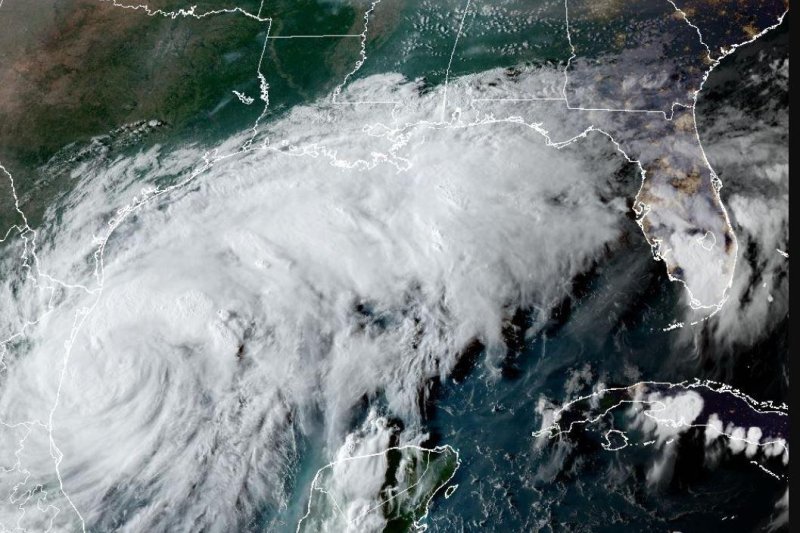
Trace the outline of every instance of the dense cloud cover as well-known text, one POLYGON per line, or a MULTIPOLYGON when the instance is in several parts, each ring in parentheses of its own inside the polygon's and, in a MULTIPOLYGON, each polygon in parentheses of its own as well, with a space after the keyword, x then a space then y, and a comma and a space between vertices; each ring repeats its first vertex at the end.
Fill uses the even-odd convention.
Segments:
MULTIPOLYGON (((328 455, 332 458, 352 436, 352 414, 363 398, 380 396, 405 428, 399 437, 404 444, 421 440, 419 389, 428 377, 447 375, 466 346, 476 339, 488 348, 486 363, 493 372, 504 352, 502 327, 518 306, 548 310, 567 294, 570 280, 597 259, 621 235, 621 222, 640 183, 620 184, 611 179, 625 163, 608 140, 595 134, 558 150, 548 146, 537 128, 518 120, 445 127, 432 121, 444 108, 441 89, 428 90, 394 75, 363 79, 340 95, 345 105, 317 105, 295 109, 256 138, 252 150, 209 163, 205 149, 155 147, 131 156, 106 155, 83 163, 72 173, 78 187, 59 205, 52 208, 37 235, 11 232, 1 262, 0 331, 5 342, 0 407, 0 466, 8 472, 0 481, 0 491, 13 495, 0 506, 0 522, 9 527, 71 529, 83 522, 91 529, 221 531, 242 527, 259 511, 277 517, 291 490, 300 442, 322 418, 328 455), (153 191, 195 176, 170 193, 153 196, 153 191), (96 253, 111 220, 115 228, 101 254, 96 253), (404 102, 403 106, 355 103, 368 101, 404 102)), ((738 146, 712 128, 704 132, 713 166, 724 166, 747 152, 759 172, 724 175, 727 205, 744 253, 725 307, 710 320, 706 331, 719 346, 753 342, 782 310, 769 299, 781 299, 786 248, 788 169, 754 138, 743 136, 738 146)), ((468 95, 483 78, 493 83, 559 85, 562 73, 547 69, 508 80, 496 72, 452 81, 448 109, 468 110, 468 95)), ((248 132, 217 147, 217 154, 235 154, 248 132)), ((718 130, 729 131, 737 113, 719 113, 718 130)), ((365 441, 386 448, 390 441, 382 433, 365 441)), ((691 342, 698 331, 688 328, 681 334, 691 342)))
MULTIPOLYGON (((335 451, 347 432, 350 413, 363 396, 385 395, 389 410, 405 422, 407 441, 416 438, 419 426, 418 389, 427 377, 447 374, 466 345, 477 337, 488 347, 490 366, 503 353, 502 324, 518 305, 548 307, 561 299, 570 279, 592 262, 617 235, 626 204, 609 180, 622 163, 607 143, 589 143, 579 149, 554 150, 526 125, 500 123, 461 128, 414 128, 405 133, 402 165, 378 152, 387 140, 361 131, 376 120, 376 109, 354 104, 328 112, 314 108, 297 109, 269 130, 271 145, 217 161, 187 185, 149 201, 118 224, 97 266, 93 252, 110 216, 141 193, 143 175, 160 184, 183 178, 202 164, 203 152, 190 147, 171 152, 157 147, 134 156, 91 161, 74 172, 80 184, 38 236, 38 269, 73 285, 48 290, 43 275, 9 279, 2 294, 3 325, 44 315, 8 353, 0 406, 0 418, 12 430, 3 432, 2 462, 20 475, 3 477, 3 490, 22 492, 42 483, 47 493, 33 491, 23 505, 4 505, 2 522, 38 527, 52 519, 58 527, 73 527, 82 519, 89 528, 132 530, 227 530, 240 526, 259 509, 279 510, 285 501, 298 441, 318 412, 324 418, 328 445, 335 451)), ((437 92, 420 98, 413 84, 379 76, 360 89, 400 92, 414 100, 414 114, 439 107, 437 92)), ((16 256, 4 255, 4 269, 15 268, 16 256)), ((244 137, 219 148, 232 153, 244 137)))

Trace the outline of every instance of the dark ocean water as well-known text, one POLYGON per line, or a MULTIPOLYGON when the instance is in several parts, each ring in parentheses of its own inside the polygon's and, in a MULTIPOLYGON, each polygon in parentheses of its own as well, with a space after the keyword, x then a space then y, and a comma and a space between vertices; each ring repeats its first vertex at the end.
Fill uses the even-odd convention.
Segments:
MULTIPOLYGON (((701 433, 693 430, 681 436, 671 474, 654 486, 647 483, 647 472, 662 455, 655 447, 629 446, 613 453, 602 449, 602 434, 588 430, 539 447, 531 433, 540 429, 542 420, 536 408, 543 397, 557 404, 589 392, 598 381, 610 386, 624 386, 643 380, 680 382, 693 379, 722 381, 761 401, 787 402, 787 387, 780 370, 788 361, 788 316, 776 322, 752 346, 718 347, 703 324, 686 331, 662 331, 673 322, 684 320, 685 301, 681 297, 682 288, 668 280, 662 264, 654 261, 635 221, 628 219, 624 238, 574 284, 555 314, 543 324, 537 310, 519 309, 507 334, 509 349, 499 376, 487 368, 485 355, 478 345, 464 354, 458 368, 447 380, 430 382, 424 407, 430 446, 448 444, 459 450, 462 463, 450 485, 459 485, 450 498, 435 497, 427 523, 431 531, 749 531, 765 529, 774 513, 774 506, 786 489, 786 482, 772 479, 742 456, 725 458, 713 467, 706 463, 701 433), (585 377, 570 393, 564 388, 579 373, 585 377)), ((702 127, 723 100, 753 110, 774 96, 743 93, 730 81, 751 75, 760 65, 733 56, 713 72, 706 91, 712 101, 700 101, 697 120, 702 127)), ((290 532, 304 511, 308 484, 324 459, 320 443, 322 436, 313 434, 299 439, 302 450, 289 508, 280 514, 290 532)), ((746 53, 762 62, 787 55, 788 20, 782 28, 755 44, 746 53)), ((723 179, 726 169, 714 163, 714 153, 708 155, 723 179)), ((728 191, 741 190, 734 184, 728 191)))
MULTIPOLYGON (((672 478, 658 486, 648 487, 645 474, 660 454, 653 449, 630 446, 614 453, 603 450, 599 433, 586 432, 560 444, 537 449, 531 432, 538 430, 542 420, 535 410, 541 395, 557 403, 567 400, 565 385, 574 371, 589 367, 593 379, 576 394, 586 394, 599 377, 606 385, 626 385, 639 380, 678 381, 696 379, 721 380, 761 401, 788 402, 788 391, 781 370, 788 363, 788 314, 765 330, 763 337, 751 345, 724 349, 714 344, 703 325, 693 329, 695 342, 687 343, 678 331, 661 331, 681 314, 680 287, 669 282, 660 263, 654 262, 632 221, 629 242, 620 246, 574 287, 574 295, 543 331, 523 342, 517 353, 511 353, 503 379, 491 379, 481 367, 480 358, 474 368, 440 385, 428 422, 435 443, 445 442, 461 450, 463 465, 452 482, 460 485, 451 498, 437 500, 430 521, 431 531, 751 531, 765 528, 787 483, 773 479, 741 457, 723 459, 714 469, 706 465, 700 434, 690 431, 680 440, 672 478)), ((713 114, 723 102, 751 112, 760 108, 787 109, 784 97, 771 90, 768 78, 756 90, 731 81, 764 74, 765 65, 788 54, 788 19, 781 28, 740 52, 726 59, 712 74, 697 109, 701 135, 704 124, 714 122, 713 114)), ((721 176, 741 173, 741 167, 728 169, 715 164, 721 176)), ((535 313, 523 313, 518 323, 525 326, 535 319, 535 313)), ((734 183, 722 196, 744 189, 734 183)), ((713 165, 715 153, 708 153, 713 165)))
POLYGON ((751 530, 762 524, 785 489, 785 483, 774 480, 744 460, 725 461, 714 470, 704 467, 703 449, 694 433, 682 439, 672 480, 658 487, 647 487, 646 472, 659 455, 654 449, 629 447, 613 453, 602 449, 600 434, 589 432, 572 437, 568 443, 550 444, 538 451, 531 433, 539 429, 542 418, 535 411, 541 395, 559 403, 567 399, 565 387, 574 371, 589 365, 594 378, 579 393, 586 394, 599 375, 608 385, 624 385, 639 380, 678 381, 705 377, 685 347, 675 345, 676 332, 662 332, 677 306, 676 287, 667 280, 659 264, 651 260, 646 247, 633 245, 614 253, 588 282, 585 295, 572 304, 569 317, 526 341, 515 361, 517 378, 495 381, 476 369, 462 382, 444 382, 428 425, 436 442, 445 442, 461 450, 463 465, 453 481, 460 486, 450 499, 437 501, 431 521, 431 531, 527 531, 542 528, 546 531, 682 531, 751 530))
MULTIPOLYGON (((713 469, 705 465, 701 433, 689 432, 681 440, 672 478, 657 486, 648 486, 645 473, 661 455, 655 449, 632 446, 612 453, 602 449, 602 433, 589 430, 538 448, 532 433, 542 426, 536 406, 542 396, 558 403, 568 400, 565 385, 576 372, 590 368, 591 377, 571 397, 588 393, 599 378, 609 386, 627 385, 640 380, 678 381, 719 377, 717 372, 707 372, 691 346, 678 341, 679 331, 661 331, 681 315, 680 287, 668 281, 661 264, 653 261, 634 221, 627 221, 628 238, 573 286, 573 295, 534 337, 509 339, 511 348, 499 379, 486 368, 484 354, 479 350, 466 354, 450 379, 430 383, 425 425, 431 436, 427 446, 449 444, 459 451, 462 463, 450 485, 459 485, 450 498, 435 497, 427 523, 432 531, 748 531, 763 528, 786 487, 785 482, 774 480, 741 457, 729 458, 713 469)), ((286 531, 293 531, 296 520, 305 510, 306 488, 324 459, 320 446, 322 434, 302 439, 305 449, 294 481, 297 489, 285 514, 286 531)), ((751 394, 771 388, 757 379, 731 384, 751 394)), ((527 329, 536 321, 536 312, 520 312, 515 317, 516 325, 527 329)))

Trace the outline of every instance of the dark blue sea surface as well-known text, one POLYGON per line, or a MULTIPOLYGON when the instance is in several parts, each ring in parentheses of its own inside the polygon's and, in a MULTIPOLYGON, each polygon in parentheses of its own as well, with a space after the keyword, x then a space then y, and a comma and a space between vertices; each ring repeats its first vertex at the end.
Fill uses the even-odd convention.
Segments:
MULTIPOLYGON (((547 443, 538 450, 532 433, 542 426, 536 407, 542 395, 557 403, 568 400, 565 385, 574 373, 588 365, 593 377, 578 393, 591 393, 591 385, 598 379, 609 386, 628 385, 640 380, 678 381, 719 377, 716 372, 703 372, 691 346, 675 342, 679 331, 661 331, 680 314, 679 287, 669 282, 660 263, 653 262, 644 246, 630 245, 616 252, 576 289, 583 295, 565 304, 561 320, 553 320, 545 330, 528 340, 513 361, 514 371, 498 380, 482 367, 480 357, 461 382, 451 379, 439 386, 428 424, 436 443, 448 443, 461 451, 462 465, 452 482, 460 485, 450 498, 437 500, 430 521, 431 531, 682 531, 750 530, 766 524, 774 505, 786 488, 785 482, 775 480, 741 457, 724 460, 714 469, 705 466, 701 433, 691 431, 680 440, 673 477, 666 483, 648 486, 645 473, 661 455, 656 449, 631 446, 612 453, 601 448, 602 434, 590 431, 578 433, 566 443, 547 443)), ((759 383, 758 377, 741 388, 770 390, 770 383, 759 383)))
MULTIPOLYGON (((788 386, 782 375, 788 359, 788 314, 773 323, 750 345, 721 345, 708 323, 664 332, 664 328, 687 317, 681 286, 668 280, 663 263, 655 262, 634 220, 627 220, 626 235, 586 274, 575 280, 555 313, 542 325, 540 313, 533 309, 519 309, 507 330, 508 353, 498 370, 488 368, 482 347, 477 343, 464 353, 455 372, 444 381, 430 381, 423 401, 430 446, 448 444, 460 451, 461 465, 449 486, 459 486, 448 499, 441 493, 433 500, 426 523, 433 532, 486 531, 672 531, 693 532, 765 530, 775 513, 775 504, 786 491, 786 482, 772 478, 743 456, 724 455, 719 462, 707 461, 701 430, 690 430, 681 436, 661 482, 648 484, 647 472, 665 456, 660 448, 640 444, 647 437, 627 429, 632 444, 617 451, 603 450, 604 434, 589 427, 561 439, 538 443, 532 433, 541 429, 543 419, 536 408, 544 398, 557 405, 591 391, 592 385, 627 386, 640 381, 677 382, 708 379, 728 384, 759 401, 788 402, 788 386)), ((712 127, 721 106, 730 105, 742 110, 745 115, 786 108, 783 93, 772 90, 767 67, 788 54, 788 18, 779 29, 724 60, 709 78, 696 110, 701 134, 712 127), (761 83, 744 86, 738 80, 760 78, 761 83)), ((315 433, 298 437, 299 461, 288 508, 281 514, 279 531, 293 531, 306 506, 308 484, 324 461, 322 419, 315 433)), ((726 203, 733 193, 748 194, 747 161, 726 168, 711 151, 708 157, 726 185, 721 194, 726 203)), ((741 262, 750 260, 750 251, 742 250, 741 262)), ((352 426, 357 427, 363 419, 356 413, 352 426)), ((381 408, 380 398, 371 402, 381 408)))
MULTIPOLYGON (((788 385, 783 375, 788 361, 788 313, 766 327, 760 338, 749 345, 721 345, 706 323, 685 330, 661 331, 669 324, 682 319, 685 303, 681 301, 681 287, 668 280, 661 263, 653 261, 639 231, 631 221, 627 239, 573 286, 573 296, 565 299, 561 310, 542 331, 512 349, 500 380, 490 376, 479 355, 465 364, 460 375, 437 385, 427 422, 434 443, 449 443, 461 452, 462 464, 453 481, 460 486, 449 499, 436 499, 429 521, 430 531, 760 531, 767 527, 788 484, 770 477, 742 455, 725 457, 713 467, 706 460, 701 430, 690 430, 678 441, 672 473, 664 482, 648 486, 646 473, 663 454, 655 448, 632 445, 613 453, 603 449, 603 433, 586 430, 538 448, 532 433, 540 429, 542 420, 536 409, 542 395, 557 404, 569 399, 564 386, 578 370, 591 369, 591 381, 570 397, 591 393, 590 386, 599 380, 608 386, 625 386, 644 380, 677 382, 696 379, 721 381, 761 401, 788 402, 788 385)), ((763 116, 762 109, 787 109, 785 93, 774 87, 769 67, 788 56, 788 18, 780 28, 725 59, 711 75, 696 107, 701 138, 709 131, 726 131, 714 124, 723 105, 741 109, 744 116, 763 116), (741 79, 760 80, 747 86, 741 79)), ((713 151, 707 155, 726 184, 721 193, 726 203, 733 194, 748 194, 747 161, 720 163, 713 151)), ((524 329, 536 320, 536 312, 519 313, 515 322, 524 329)), ((742 250, 741 261, 752 261, 753 250, 742 250)))
MULTIPOLYGON (((425 429, 432 435, 426 445, 451 445, 460 452, 461 466, 448 486, 459 485, 448 499, 440 492, 432 502, 428 519, 429 531, 750 531, 767 526, 775 504, 786 490, 786 483, 770 477, 742 456, 725 458, 713 468, 706 464, 702 432, 693 430, 680 437, 672 476, 660 484, 648 485, 647 472, 662 455, 658 448, 633 445, 614 452, 603 450, 603 433, 589 429, 538 445, 532 433, 542 428, 537 406, 543 396, 557 404, 590 392, 598 380, 608 386, 625 386, 644 380, 677 382, 695 379, 720 379, 719 370, 705 370, 699 351, 712 352, 714 346, 687 344, 680 330, 662 331, 683 314, 682 287, 668 280, 661 263, 654 261, 634 222, 629 219, 627 236, 584 276, 574 282, 571 293, 545 325, 536 326, 537 311, 518 311, 508 332, 509 352, 499 373, 488 368, 484 352, 478 346, 464 354, 456 371, 446 381, 431 380, 427 393, 425 429), (564 386, 577 374, 587 376, 569 396, 564 386), (525 338, 524 329, 539 331, 525 338)), ((321 431, 298 439, 300 456, 289 507, 281 513, 279 531, 292 531, 305 510, 307 489, 316 471, 324 463, 322 419, 312 424, 321 431)), ((774 374, 753 372, 747 381, 729 383, 760 400, 784 401, 774 374)), ((745 360, 771 353, 777 359, 783 355, 778 335, 774 351, 744 352, 735 355, 745 360)), ((634 443, 637 431, 626 431, 634 443)), ((354 415, 354 428, 362 417, 354 415)), ((763 360, 765 369, 774 366, 763 360)))

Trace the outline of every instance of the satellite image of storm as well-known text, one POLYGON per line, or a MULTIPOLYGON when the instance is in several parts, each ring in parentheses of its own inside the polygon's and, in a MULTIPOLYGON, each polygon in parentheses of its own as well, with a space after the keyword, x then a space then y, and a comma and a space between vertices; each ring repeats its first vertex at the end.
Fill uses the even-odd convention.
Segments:
POLYGON ((0 532, 236 533, 693 532, 789 532, 789 6, 787 0, 0 0, 0 532))

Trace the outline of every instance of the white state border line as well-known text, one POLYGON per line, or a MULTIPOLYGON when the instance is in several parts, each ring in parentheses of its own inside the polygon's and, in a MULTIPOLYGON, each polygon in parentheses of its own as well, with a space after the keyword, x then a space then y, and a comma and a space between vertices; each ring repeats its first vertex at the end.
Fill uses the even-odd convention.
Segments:
MULTIPOLYGON (((264 4, 262 0, 258 12, 254 14, 239 7, 196 13, 196 6, 175 11, 154 10, 143 4, 124 4, 114 0, 97 0, 109 3, 116 7, 136 11, 144 11, 147 16, 161 16, 173 19, 181 17, 191 17, 199 19, 214 15, 237 13, 268 24, 267 32, 258 65, 257 74, 260 84, 260 98, 264 103, 264 109, 251 128, 252 135, 236 152, 220 155, 215 149, 202 156, 202 165, 190 173, 188 177, 166 188, 144 188, 140 197, 136 197, 127 205, 117 210, 116 216, 109 221, 105 235, 94 240, 98 247, 94 253, 95 263, 94 273, 98 283, 97 288, 89 289, 82 285, 68 284, 41 272, 36 250, 36 231, 30 227, 20 207, 12 175, 0 163, 0 168, 9 178, 15 202, 15 208, 22 218, 24 224, 21 230, 19 226, 12 226, 5 234, 4 241, 15 228, 24 242, 23 266, 35 287, 39 287, 37 278, 32 276, 27 257, 29 252, 33 260, 33 266, 38 277, 65 288, 83 290, 97 297, 91 306, 76 309, 70 336, 64 341, 65 353, 55 400, 46 425, 38 421, 29 421, 10 425, 0 421, 6 427, 38 425, 48 429, 51 456, 54 460, 60 490, 80 520, 82 531, 86 531, 85 520, 64 489, 59 466, 63 457, 53 438, 53 426, 54 414, 57 409, 72 347, 79 331, 88 316, 92 313, 100 299, 104 283, 104 252, 110 237, 127 217, 152 200, 182 187, 219 161, 245 153, 252 149, 252 143, 257 135, 260 123, 266 114, 269 103, 269 85, 261 70, 271 27, 272 19, 261 16, 264 4), (31 234, 30 240, 25 236, 26 232, 31 234)), ((700 87, 694 95, 694 102, 711 72, 719 63, 721 59, 734 52, 738 47, 756 40, 782 23, 788 10, 780 16, 777 23, 765 29, 748 41, 733 45, 722 54, 706 72, 700 87)), ((665 112, 653 110, 624 110, 571 108, 566 97, 567 70, 572 59, 576 57, 569 32, 568 4, 565 0, 565 15, 568 39, 573 52, 567 63, 563 93, 568 109, 619 112, 660 112, 669 120, 665 112)), ((606 132, 591 126, 574 138, 554 144, 538 124, 528 125, 545 136, 548 145, 559 149, 585 136, 590 131, 598 131, 608 136, 628 161, 640 163, 631 159, 620 149, 619 144, 606 132)), ((47 311, 34 321, 27 321, 18 332, 0 342, 0 366, 6 352, 8 342, 22 335, 27 328, 43 319, 55 309, 52 303, 54 286, 41 287, 52 292, 47 311)), ((365 14, 365 29, 362 33, 362 50, 361 59, 348 77, 356 72, 366 58, 365 43, 369 16, 365 14)), ((450 58, 451 65, 471 0, 467 1, 450 58)), ((332 102, 345 105, 370 104, 404 105, 400 102, 375 102, 332 102)), ((516 116, 503 120, 494 120, 482 122, 522 122, 516 116)), ((447 127, 448 123, 421 122, 416 125, 443 126, 447 127)), ((702 34, 681 11, 688 24, 695 28, 702 43, 702 34)), ((714 315, 722 306, 724 299, 709 316, 704 321, 714 315)), ((706 164, 711 169, 701 143, 700 146, 706 164)), ((299 38, 320 38, 325 36, 295 36, 299 38)), ((446 92, 443 101, 443 116, 446 109, 446 92)), ((688 289, 684 282, 670 276, 670 280, 680 282, 688 289)), ((370 13, 380 0, 371 4, 370 13)), ((700 142, 695 120, 695 134, 700 142)), ((729 225, 727 211, 722 207, 729 225)), ((694 116, 694 103, 691 107, 694 116)))
POLYGON ((438 453, 449 451, 455 454, 456 465, 450 476, 435 489, 424 503, 425 512, 419 519, 414 521, 415 527, 420 528, 420 523, 427 517, 430 504, 436 494, 452 480, 461 465, 460 455, 457 449, 449 445, 437 446, 433 448, 428 448, 416 445, 404 445, 391 447, 381 452, 348 457, 331 462, 318 469, 310 485, 308 502, 306 512, 298 522, 296 533, 300 533, 303 521, 310 516, 312 508, 313 492, 318 491, 330 498, 336 509, 347 524, 364 517, 369 513, 377 509, 420 484, 430 468, 430 452, 438 453), (326 469, 330 469, 341 463, 386 455, 389 451, 402 451, 408 449, 413 449, 427 454, 428 462, 423 473, 415 483, 379 504, 372 507, 350 520, 346 520, 345 515, 335 498, 327 491, 317 486, 318 479, 326 469))
MULTIPOLYGON (((64 488, 63 479, 59 468, 63 455, 56 445, 53 435, 54 416, 60 401, 60 396, 73 344, 81 327, 100 301, 104 284, 104 252, 110 237, 127 217, 152 200, 182 187, 219 161, 245 153, 253 149, 252 144, 258 133, 258 128, 269 108, 269 84, 261 70, 273 19, 261 16, 265 0, 261 0, 258 12, 254 14, 238 7, 197 13, 196 6, 175 11, 154 10, 145 4, 124 4, 114 0, 98 0, 119 8, 143 12, 148 16, 154 17, 159 16, 171 19, 184 18, 200 19, 214 15, 239 14, 267 24, 267 32, 259 59, 256 73, 260 84, 260 98, 264 103, 264 109, 254 122, 250 136, 237 151, 220 155, 215 149, 202 155, 202 165, 190 173, 187 178, 163 189, 150 187, 142 189, 141 195, 133 198, 129 204, 117 210, 116 215, 108 222, 106 234, 93 240, 98 246, 93 255, 95 259, 94 275, 97 281, 97 287, 90 289, 82 285, 72 285, 53 278, 40 270, 40 264, 36 252, 36 231, 30 227, 24 213, 20 207, 13 176, 0 162, 0 169, 9 179, 17 213, 21 216, 24 225, 22 229, 17 226, 10 227, 3 240, 16 228, 24 242, 23 265, 35 287, 39 287, 37 277, 48 280, 65 288, 81 289, 96 297, 92 305, 76 309, 70 334, 64 343, 65 351, 54 402, 49 414, 48 423, 44 424, 37 420, 10 425, 0 420, 5 427, 37 425, 47 429, 50 442, 50 455, 53 460, 60 491, 74 511, 80 522, 82 532, 86 532, 85 519, 64 488), (31 276, 27 258, 29 251, 36 270, 36 277, 31 276), (31 234, 30 242, 26 236, 26 232, 31 234)), ((23 335, 26 329, 42 320, 56 309, 53 303, 54 287, 46 287, 51 293, 48 309, 34 321, 27 321, 17 333, 0 342, 0 368, 2 368, 8 342, 23 335)), ((366 26, 365 31, 357 37, 362 37, 362 59, 355 70, 363 63, 366 26)), ((329 35, 319 36, 283 36, 287 38, 298 38, 329 37, 329 35)), ((380 0, 375 0, 366 16, 366 20, 380 0)), ((62 510, 52 505, 58 513, 62 510)), ((25 510, 19 507, 23 515, 25 510)))
MULTIPOLYGON (((312 486, 311 491, 315 490, 324 494, 331 500, 340 516, 348 525, 367 516, 371 512, 382 507, 402 495, 408 492, 421 483, 423 478, 427 475, 430 467, 430 450, 424 450, 427 461, 425 468, 417 481, 405 489, 399 492, 394 494, 388 499, 365 510, 360 514, 348 520, 337 499, 330 492, 319 486, 312 486)), ((370 457, 370 456, 357 457, 361 459, 370 457)), ((342 460, 340 463, 346 461, 342 460)))
MULTIPOLYGON (((104 283, 104 250, 111 236, 124 219, 150 200, 177 189, 188 183, 216 162, 248 151, 253 140, 257 134, 258 125, 265 115, 268 107, 268 84, 261 71, 267 40, 266 38, 258 64, 257 73, 261 86, 261 98, 264 103, 264 109, 252 128, 252 135, 237 151, 229 154, 219 155, 215 151, 207 153, 202 157, 204 164, 187 178, 164 189, 150 188, 142 190, 141 198, 136 197, 126 206, 118 210, 116 216, 110 220, 104 237, 94 240, 98 247, 94 252, 95 264, 94 273, 98 286, 92 290, 82 285, 71 285, 60 281, 40 271, 40 265, 36 252, 36 231, 31 228, 20 207, 13 176, 0 162, 0 169, 9 179, 16 210, 22 219, 25 228, 20 233, 24 246, 22 261, 28 277, 35 287, 40 287, 36 277, 32 277, 27 260, 27 253, 31 255, 37 276, 48 280, 65 288, 76 288, 97 296, 91 306, 76 308, 70 333, 64 344, 65 351, 54 402, 50 410, 47 425, 37 420, 14 424, 24 426, 37 425, 47 429, 50 445, 50 455, 54 462, 54 468, 60 491, 78 518, 82 532, 86 532, 85 519, 64 488, 60 467, 63 455, 56 445, 53 435, 54 416, 58 406, 72 348, 78 333, 85 321, 100 301, 104 283), (30 242, 26 236, 26 232, 31 234, 30 242)), ((115 0, 98 0, 111 4, 115 7, 137 11, 143 11, 149 16, 160 16, 172 19, 189 17, 200 19, 208 16, 224 14, 240 14, 267 24, 267 38, 271 27, 272 19, 259 16, 264 4, 262 0, 257 15, 237 7, 212 11, 196 14, 196 7, 169 12, 151 9, 145 4, 131 5, 121 4, 115 0)), ((1 342, 0 363, 1 367, 7 350, 6 345, 10 340, 22 335, 27 327, 38 322, 55 310, 53 303, 54 287, 44 287, 52 292, 47 310, 37 320, 28 322, 15 334, 1 342)), ((25 510, 20 504, 19 509, 24 517, 25 510)), ((62 509, 51 505, 58 513, 62 509)), ((0 420, 5 427, 12 426, 0 420)))
POLYGON ((304 35, 298 34, 293 35, 276 35, 267 37, 268 40, 283 39, 293 39, 316 38, 359 38, 362 36, 359 34, 320 34, 316 35, 308 34, 304 35))
MULTIPOLYGON (((726 229, 732 236, 737 247, 729 280, 720 301, 715 304, 701 305, 684 281, 667 272, 670 281, 682 283, 689 296, 692 309, 714 309, 709 315, 691 323, 695 325, 706 320, 721 310, 728 297, 728 292, 733 284, 733 277, 738 259, 738 243, 726 208, 719 195, 719 190, 722 185, 708 159, 702 144, 697 127, 696 108, 698 97, 709 75, 724 57, 745 43, 735 45, 720 57, 714 60, 699 28, 690 22, 685 13, 678 8, 672 0, 667 0, 683 17, 685 22, 695 29, 700 43, 705 47, 712 64, 706 71, 697 90, 691 95, 691 106, 675 102, 671 105, 671 115, 667 116, 666 112, 659 110, 623 110, 576 108, 570 106, 567 96, 568 73, 571 62, 577 56, 571 39, 568 0, 564 0, 566 34, 572 53, 568 59, 564 72, 565 77, 562 93, 568 109, 587 111, 652 112, 662 113, 666 120, 672 120, 676 104, 691 109, 696 139, 704 161, 711 174, 712 186, 712 193, 721 209, 724 217, 726 229)), ((641 203, 633 209, 637 215, 637 222, 646 240, 651 246, 655 257, 665 261, 660 249, 661 239, 650 239, 645 232, 642 221, 650 207, 646 204, 641 203)), ((639 197, 647 177, 641 162, 630 158, 621 148, 618 142, 609 133, 591 126, 610 138, 617 148, 629 162, 635 162, 639 168, 642 182, 635 198, 639 197)), ((762 30, 759 34, 746 42, 752 42, 781 24, 788 11, 788 7, 775 24, 762 30)))
POLYGON ((488 97, 486 98, 477 98, 471 99, 471 103, 488 101, 491 102, 513 102, 536 101, 557 101, 561 102, 566 101, 561 97, 522 97, 496 98, 492 98, 488 97))
MULTIPOLYGON (((562 87, 562 98, 533 97, 526 99, 506 99, 510 101, 563 101, 568 110, 616 113, 632 113, 661 114, 667 122, 673 119, 676 105, 691 110, 694 126, 694 134, 704 162, 710 173, 714 198, 721 209, 724 220, 724 228, 732 237, 736 247, 730 275, 719 301, 704 304, 697 299, 685 281, 674 276, 667 270, 667 276, 670 281, 680 283, 688 295, 690 309, 710 311, 708 315, 691 322, 692 326, 706 321, 719 312, 727 301, 738 261, 738 242, 726 208, 719 195, 722 184, 707 157, 700 138, 696 118, 696 105, 698 97, 709 75, 722 59, 740 46, 752 42, 781 24, 788 10, 783 13, 776 24, 766 28, 750 40, 733 46, 721 56, 714 59, 699 30, 671 0, 666 0, 682 14, 685 22, 695 29, 701 44, 706 48, 709 58, 713 62, 703 75, 700 85, 691 95, 691 104, 673 102, 668 113, 664 110, 642 109, 587 108, 570 105, 567 95, 567 86, 569 82, 569 68, 572 61, 577 55, 571 39, 568 0, 564 0, 565 20, 565 30, 571 53, 564 70, 564 83, 562 87)), ((570 139, 554 143, 539 124, 537 131, 545 136, 547 145, 558 148, 568 145, 587 135, 591 131, 597 131, 610 139, 617 149, 629 163, 635 163, 639 169, 642 184, 633 199, 638 198, 644 186, 647 176, 641 161, 630 157, 621 147, 620 143, 608 132, 592 125, 570 139)), ((640 202, 633 207, 637 215, 637 223, 655 258, 666 263, 664 256, 669 250, 662 250, 663 239, 648 237, 644 230, 643 220, 650 206, 640 202)), ((450 69, 471 1, 467 0, 450 57, 445 80, 441 122, 445 125, 447 93, 450 69)), ((402 102, 346 102, 350 105, 365 104, 402 106, 402 102)), ((471 107, 482 99, 473 99, 470 104, 471 107)))
POLYGON ((366 49, 366 44, 370 18, 376 7, 382 0, 373 0, 370 5, 370 6, 365 12, 363 17, 364 21, 363 31, 357 35, 361 40, 361 44, 359 54, 359 58, 356 62, 353 69, 345 76, 341 83, 335 87, 331 94, 330 101, 334 103, 348 81, 361 67, 367 58, 366 49))
POLYGON ((471 5, 471 0, 466 0, 464 8, 451 52, 447 66, 443 86, 441 121, 445 121, 447 102, 447 94, 450 72, 457 47, 462 33, 465 20, 471 5))

